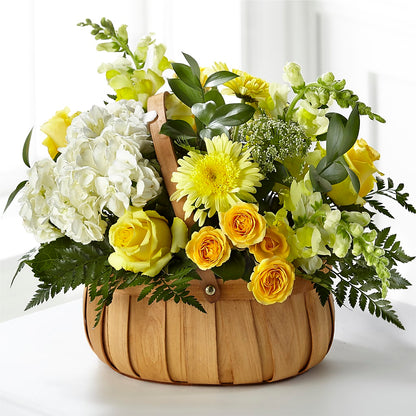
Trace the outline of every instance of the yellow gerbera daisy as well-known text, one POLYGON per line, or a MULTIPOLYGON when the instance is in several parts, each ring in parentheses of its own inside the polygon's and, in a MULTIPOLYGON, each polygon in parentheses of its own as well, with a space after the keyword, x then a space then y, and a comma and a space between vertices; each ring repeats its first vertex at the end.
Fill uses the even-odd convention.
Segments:
POLYGON ((256 192, 255 187, 261 186, 260 180, 264 178, 260 172, 257 164, 252 161, 249 149, 242 151, 242 144, 230 141, 226 135, 222 134, 211 139, 205 138, 207 154, 201 154, 191 151, 183 158, 178 161, 179 165, 177 172, 173 172, 172 179, 177 185, 177 190, 172 194, 171 199, 176 201, 186 197, 184 207, 186 219, 194 212, 194 219, 202 226, 207 216, 211 217, 217 212, 227 211, 231 206, 242 201, 257 202, 251 194, 256 192))
POLYGON ((246 102, 256 102, 267 99, 269 95, 269 84, 265 81, 259 78, 253 76, 244 71, 234 69, 231 71, 240 76, 223 84, 227 87, 239 98, 243 99, 246 102))
MULTIPOLYGON (((236 69, 232 69, 232 72, 239 76, 223 84, 226 88, 222 92, 224 93, 234 95, 248 103, 253 103, 265 100, 270 96, 269 89, 269 84, 265 81, 259 78, 255 77, 244 71, 236 69)), ((211 70, 212 72, 221 71, 229 71, 228 67, 225 63, 219 62, 214 64, 211 70)))
POLYGON ((248 103, 254 103, 265 100, 270 96, 269 87, 269 83, 259 78, 255 77, 244 71, 236 69, 229 70, 228 66, 224 63, 220 62, 216 62, 211 68, 205 68, 201 70, 201 81, 203 86, 206 81, 207 77, 213 73, 219 71, 229 71, 234 73, 239 76, 223 84, 226 88, 222 92, 226 94, 232 94, 248 103))

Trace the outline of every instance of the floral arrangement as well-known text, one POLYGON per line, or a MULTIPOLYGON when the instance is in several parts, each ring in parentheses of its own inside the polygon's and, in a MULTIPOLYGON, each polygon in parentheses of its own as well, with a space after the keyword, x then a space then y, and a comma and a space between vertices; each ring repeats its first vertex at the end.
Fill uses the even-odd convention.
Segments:
POLYGON ((28 179, 19 184, 10 197, 6 208, 20 191, 21 214, 25 226, 40 241, 40 246, 22 258, 16 274, 27 264, 39 281, 39 286, 27 309, 80 285, 88 286, 90 299, 98 298, 97 323, 103 306, 110 304, 115 290, 140 285, 142 289, 138 300, 184 302, 205 311, 199 301, 188 291, 191 280, 199 279, 197 270, 210 270, 221 280, 243 279, 258 302, 266 305, 285 301, 292 291, 295 279, 305 279, 312 282, 324 306, 331 292, 340 306, 347 302, 404 328, 386 296, 388 289, 405 289, 411 284, 398 273, 397 265, 414 259, 405 253, 390 228, 378 229, 375 222, 376 213, 392 217, 378 197, 392 198, 409 211, 416 212, 401 184, 396 187, 392 179, 384 179, 374 164, 381 155, 358 136, 361 115, 384 124, 384 119, 375 113, 329 71, 310 84, 304 81, 299 65, 289 62, 284 68, 284 84, 270 83, 222 63, 201 69, 193 57, 184 53, 185 63, 171 63, 165 56, 165 47, 149 36, 142 39, 134 50, 130 50, 126 25, 116 29, 107 18, 97 24, 88 19, 80 26, 90 26, 99 44, 97 49, 122 54, 118 59, 99 68, 114 91, 103 104, 71 115, 67 107, 41 126, 50 157, 30 165, 28 153, 31 132, 24 145, 23 160, 29 168, 28 179), (177 190, 168 197, 147 125, 156 117, 155 111, 147 111, 148 98, 160 91, 169 91, 166 101, 168 119, 160 131, 172 139, 179 165, 171 179, 177 190), (170 201, 184 201, 185 218, 177 218, 170 201), (329 110, 336 105, 349 111, 348 117, 329 110), (184 221, 191 219, 195 222, 189 230, 184 221))

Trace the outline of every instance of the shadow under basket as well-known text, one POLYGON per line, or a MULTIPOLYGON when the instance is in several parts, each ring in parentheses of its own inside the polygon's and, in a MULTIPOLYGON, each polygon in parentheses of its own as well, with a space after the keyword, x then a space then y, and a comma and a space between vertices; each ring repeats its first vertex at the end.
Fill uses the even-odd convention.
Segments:
POLYGON ((316 292, 308 281, 298 278, 291 295, 284 303, 264 306, 258 303, 247 289, 246 281, 238 280, 219 283, 222 297, 213 304, 205 300, 203 289, 198 281, 191 282, 191 294, 195 295, 207 312, 203 313, 191 306, 171 301, 148 304, 147 299, 137 302, 139 289, 134 287, 116 291, 111 305, 105 308, 99 324, 94 328, 96 301, 90 302, 86 289, 84 296, 84 318, 86 334, 91 347, 100 359, 118 372, 134 378, 167 383, 224 385, 235 384, 252 384, 275 381, 299 375, 319 363, 326 355, 331 345, 334 333, 334 309, 332 296, 323 308, 316 292))

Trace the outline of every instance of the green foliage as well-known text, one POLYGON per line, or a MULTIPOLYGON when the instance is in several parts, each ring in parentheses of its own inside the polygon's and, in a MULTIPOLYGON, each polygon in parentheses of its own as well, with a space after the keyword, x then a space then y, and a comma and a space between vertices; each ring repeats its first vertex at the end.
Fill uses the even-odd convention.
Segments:
MULTIPOLYGON (((197 136, 202 139, 206 137, 211 138, 217 135, 224 133, 229 137, 229 128, 233 126, 238 126, 248 121, 253 116, 255 109, 250 105, 239 103, 225 104, 224 99, 216 87, 238 76, 230 71, 219 71, 212 74, 207 78, 205 85, 202 85, 200 77, 200 69, 196 60, 189 55, 185 54, 184 55, 189 64, 173 63, 172 66, 178 78, 167 79, 174 94, 186 105, 191 108, 192 113, 196 118, 197 136)), ((173 120, 168 120, 162 127, 161 132, 175 139, 179 137, 183 138, 190 137, 195 137, 190 134, 191 126, 187 123, 181 123, 180 125, 173 120)))
POLYGON ((373 208, 377 211, 393 219, 393 216, 388 210, 381 202, 375 198, 380 195, 391 199, 397 202, 408 211, 412 213, 416 213, 416 209, 413 205, 408 202, 409 194, 406 192, 402 192, 404 188, 404 184, 400 183, 396 188, 392 179, 388 177, 386 181, 377 176, 376 181, 376 189, 368 194, 365 198, 366 202, 373 208))
POLYGON ((40 304, 62 292, 66 293, 70 289, 74 289, 81 285, 89 286, 89 295, 92 301, 98 297, 96 324, 98 323, 104 306, 109 305, 112 301, 113 295, 116 289, 137 285, 145 285, 139 296, 139 300, 151 293, 149 303, 173 298, 175 302, 181 301, 203 311, 202 307, 196 299, 190 295, 187 289, 190 281, 196 278, 189 263, 182 262, 180 267, 174 268, 174 262, 157 276, 152 278, 144 275, 123 270, 117 271, 112 268, 107 260, 112 248, 107 241, 93 242, 88 245, 78 244, 65 236, 52 242, 42 244, 36 254, 30 253, 22 258, 16 273, 20 271, 25 264, 31 268, 39 283, 36 292, 26 307, 28 309, 40 304))
MULTIPOLYGON (((29 153, 30 144, 33 130, 33 126, 25 140, 22 150, 22 158, 25 165, 29 168, 30 168, 29 153)), ((14 190, 9 196, 4 209, 3 211, 4 213, 13 201, 19 192, 23 189, 25 185, 28 181, 27 180, 23 180, 18 184, 14 190)))
POLYGON ((348 119, 336 113, 331 113, 328 130, 326 137, 326 156, 322 158, 316 168, 310 165, 310 176, 315 191, 327 193, 332 189, 332 185, 342 182, 349 175, 357 194, 361 186, 359 180, 355 173, 349 167, 342 156, 352 148, 358 137, 360 123, 359 116, 358 106, 355 106, 348 119))
MULTIPOLYGON (((390 226, 380 231, 374 243, 384 251, 384 255, 389 261, 389 268, 396 266, 400 263, 407 263, 415 259, 415 257, 407 255, 404 251, 399 240, 398 242, 396 234, 390 234, 390 226)), ((401 280, 399 276, 397 271, 395 271, 395 284, 396 288, 406 288, 404 287, 397 287, 398 283, 402 281, 404 285, 406 281, 405 279, 401 280)))
POLYGON ((246 266, 245 255, 241 252, 236 250, 232 250, 231 255, 229 260, 220 266, 212 269, 215 274, 220 277, 225 281, 230 280, 235 280, 239 279, 244 275, 246 266))
MULTIPOLYGON (((382 296, 382 285, 381 281, 377 276, 375 269, 366 265, 367 264, 350 253, 343 259, 339 259, 334 256, 327 258, 326 265, 331 267, 321 271, 315 272, 313 276, 302 276, 313 282, 322 303, 324 305, 328 299, 329 293, 333 294, 338 305, 343 306, 348 302, 350 306, 354 308, 358 305, 362 311, 367 309, 370 313, 387 321, 404 330, 403 325, 399 319, 390 302, 382 296), (345 267, 348 263, 349 267, 345 267)), ((393 280, 395 282, 394 286, 406 286, 410 283, 395 276, 393 280)))
POLYGON ((145 61, 131 51, 128 45, 128 41, 127 26, 125 25, 120 26, 120 28, 116 30, 112 22, 108 19, 102 17, 100 24, 91 22, 91 19, 87 19, 83 22, 78 23, 78 26, 84 27, 91 26, 92 28, 91 33, 95 38, 97 40, 106 40, 110 42, 104 42, 97 45, 97 50, 103 50, 111 52, 121 52, 125 55, 129 55, 132 59, 137 69, 143 68, 145 61))
POLYGON ((5 212, 10 205, 13 201, 16 196, 24 187, 28 181, 27 180, 23 180, 25 181, 20 182, 15 189, 9 196, 3 212, 5 212))
POLYGON ((197 137, 196 134, 190 125, 186 122, 182 120, 169 120, 169 123, 165 123, 162 127, 160 131, 161 134, 164 134, 170 137, 175 138, 191 139, 197 137))
POLYGON ((23 146, 22 153, 23 162, 24 162, 26 166, 30 168, 29 153, 30 143, 32 135, 33 129, 34 128, 32 128, 26 138, 23 146))

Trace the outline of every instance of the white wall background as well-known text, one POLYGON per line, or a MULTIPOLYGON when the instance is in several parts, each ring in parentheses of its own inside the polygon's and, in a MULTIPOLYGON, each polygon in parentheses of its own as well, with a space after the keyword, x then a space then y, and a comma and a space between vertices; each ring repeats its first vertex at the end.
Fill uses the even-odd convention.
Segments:
MULTIPOLYGON (((305 78, 310 81, 322 73, 331 70, 338 78, 347 78, 347 85, 389 122, 384 126, 362 119, 362 136, 381 152, 380 170, 397 181, 405 181, 413 203, 416 204, 416 184, 412 180, 416 173, 414 158, 416 138, 414 130, 415 64, 416 27, 414 20, 416 5, 412 0, 380 1, 340 1, 218 0, 146 0, 90 1, 72 0, 70 4, 49 0, 15 0, 0 3, 1 26, 0 73, 2 96, 0 103, 0 176, 0 205, 4 206, 7 196, 18 182, 24 179, 26 170, 21 159, 21 147, 28 131, 35 125, 31 151, 32 161, 46 155, 46 149, 39 144, 44 138, 37 128, 59 109, 69 105, 72 111, 85 110, 94 104, 101 103, 109 91, 103 76, 95 72, 100 63, 113 60, 111 54, 95 51, 96 42, 87 29, 75 26, 89 16, 95 22, 105 15, 117 25, 127 23, 132 43, 147 32, 154 32, 158 40, 168 45, 168 57, 179 61, 182 50, 192 55, 204 66, 216 61, 225 61, 232 67, 240 68, 271 81, 281 81, 282 67, 290 59, 302 65, 305 78)), ((23 230, 17 213, 18 205, 14 204, 0 219, 0 260, 19 255, 33 247, 37 243, 23 230)), ((416 228, 416 218, 393 206, 398 217, 394 226, 409 254, 416 254, 413 233, 416 228)), ((415 287, 405 293, 393 292, 391 297, 416 304, 416 263, 402 267, 402 272, 415 283, 415 287)), ((0 272, 0 295, 8 294, 9 272, 2 268, 0 272)), ((28 276, 26 286, 35 285, 28 276)))

